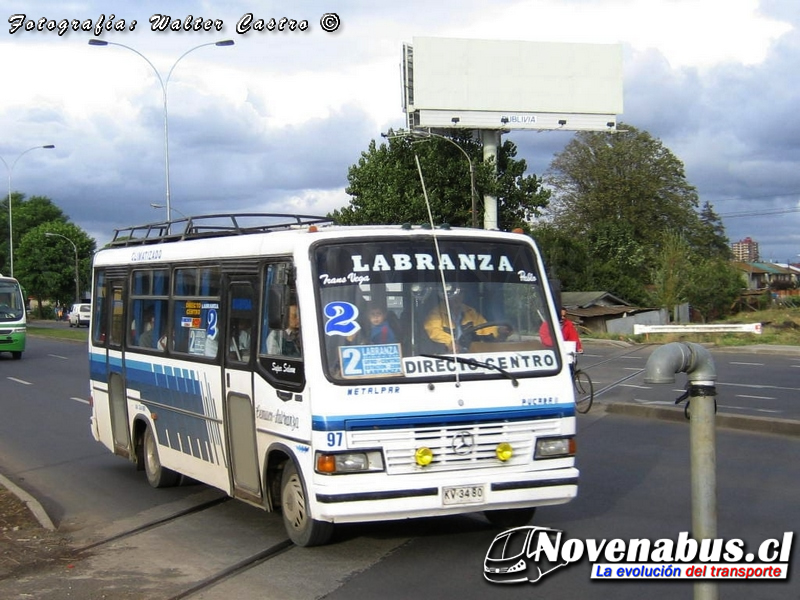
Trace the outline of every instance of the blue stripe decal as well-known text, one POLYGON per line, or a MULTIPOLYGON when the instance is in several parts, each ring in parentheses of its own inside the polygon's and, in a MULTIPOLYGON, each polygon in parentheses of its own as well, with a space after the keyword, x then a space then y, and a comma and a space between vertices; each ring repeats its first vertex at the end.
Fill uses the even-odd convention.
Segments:
POLYGON ((435 413, 428 412, 363 415, 329 416, 312 415, 312 429, 316 431, 329 431, 375 429, 392 429, 422 427, 477 424, 498 421, 538 420, 571 417, 575 414, 574 404, 569 403, 544 407, 513 409, 506 407, 495 409, 488 409, 478 412, 450 411, 435 413))
MULTIPOLYGON (((149 412, 158 414, 154 423, 159 443, 199 459, 217 464, 225 463, 221 450, 221 437, 220 424, 210 386, 200 371, 187 368, 177 368, 136 359, 126 359, 125 364, 125 381, 128 389, 137 391, 141 402, 149 412)), ((107 364, 105 354, 91 354, 90 359, 90 374, 92 380, 108 383, 109 372, 122 374, 122 359, 110 357, 107 364)))

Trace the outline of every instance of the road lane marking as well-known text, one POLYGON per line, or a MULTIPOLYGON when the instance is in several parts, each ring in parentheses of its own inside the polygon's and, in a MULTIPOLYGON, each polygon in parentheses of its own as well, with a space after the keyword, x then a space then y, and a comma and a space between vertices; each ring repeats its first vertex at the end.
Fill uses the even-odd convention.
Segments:
POLYGON ((768 400, 774 400, 777 398, 773 397, 769 397, 759 396, 750 395, 736 394, 736 397, 749 399, 768 400))
POLYGON ((740 362, 732 361, 728 364, 734 365, 749 366, 765 366, 765 363, 744 362, 740 362))
POLYGON ((653 389, 649 386, 640 385, 632 384, 620 384, 620 387, 625 387, 641 389, 653 389))
POLYGON ((17 378, 8 376, 7 379, 8 379, 15 382, 26 385, 34 385, 30 382, 17 378))
POLYGON ((69 360, 69 358, 65 356, 53 354, 48 354, 48 356, 64 360, 69 360))
POLYGON ((71 397, 70 399, 75 401, 83 403, 87 405, 88 405, 91 403, 87 400, 85 400, 81 398, 75 397, 71 397))
POLYGON ((726 383, 717 381, 717 386, 737 387, 754 389, 765 390, 769 389, 770 390, 799 391, 800 391, 800 388, 796 387, 776 386, 772 385, 758 384, 727 383, 726 383))

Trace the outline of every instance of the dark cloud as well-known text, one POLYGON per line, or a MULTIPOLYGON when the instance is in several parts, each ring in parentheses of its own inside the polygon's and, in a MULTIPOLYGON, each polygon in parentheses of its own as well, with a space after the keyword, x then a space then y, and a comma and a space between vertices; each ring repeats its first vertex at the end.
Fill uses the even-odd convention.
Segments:
MULTIPOLYGON (((209 2, 161 3, 149 0, 135 3, 112 0, 101 4, 26 3, 6 2, 6 13, 24 12, 30 16, 97 18, 100 13, 140 21, 135 33, 104 32, 101 37, 138 48, 164 71, 189 47, 209 40, 209 34, 190 32, 155 34, 149 30, 148 17, 156 13, 224 19, 226 28, 219 36, 235 39, 235 48, 203 49, 182 65, 170 88, 170 176, 173 208, 190 213, 238 209, 285 210, 291 198, 309 201, 343 192, 348 168, 381 132, 404 124, 397 90, 396 115, 381 123, 354 99, 316 114, 278 123, 270 108, 284 81, 295 75, 320 77, 379 61, 398 68, 402 43, 478 21, 487 9, 484 1, 381 3, 363 0, 320 2, 228 2, 222 8, 209 2), (193 88, 193 70, 205 66, 258 73, 235 100, 221 81, 218 93, 193 88), (235 22, 248 11, 258 18, 306 18, 313 27, 310 33, 234 33, 235 22), (318 21, 323 12, 338 12, 342 23, 339 33, 322 34, 318 21)), ((639 50, 624 45, 624 112, 619 118, 657 137, 684 162, 688 179, 723 217, 730 238, 755 237, 767 255, 783 260, 800 252, 800 212, 773 213, 800 206, 800 120, 796 116, 800 100, 796 74, 800 65, 800 4, 786 0, 762 0, 761 13, 793 24, 795 29, 778 39, 762 62, 754 65, 723 63, 711 68, 674 67, 657 49, 639 50)), ((6 103, 0 113, 0 155, 9 160, 33 144, 56 143, 56 150, 29 153, 14 170, 14 189, 30 195, 48 195, 78 224, 103 243, 114 228, 159 219, 165 214, 149 205, 165 202, 163 120, 157 84, 138 59, 120 49, 88 47, 89 34, 74 31, 61 39, 51 33, 15 34, 14 48, 49 43, 53 49, 81 47, 81 59, 68 67, 70 85, 77 89, 108 75, 101 70, 115 51, 115 68, 136 69, 131 77, 147 77, 111 114, 98 111, 75 112, 57 89, 29 103, 6 103)), ((572 136, 566 132, 517 132, 507 133, 534 174, 541 175, 572 136)), ((30 80, 54 77, 45 63, 31 66, 30 80)), ((310 93, 324 99, 329 92, 321 84, 310 93)), ((3 90, 7 94, 26 85, 22 80, 3 90)), ((496 9, 515 4, 510 0, 492 6, 496 9)), ((87 109, 101 99, 86 97, 87 109)), ((7 30, 0 37, 0 43, 8 42, 7 30)))

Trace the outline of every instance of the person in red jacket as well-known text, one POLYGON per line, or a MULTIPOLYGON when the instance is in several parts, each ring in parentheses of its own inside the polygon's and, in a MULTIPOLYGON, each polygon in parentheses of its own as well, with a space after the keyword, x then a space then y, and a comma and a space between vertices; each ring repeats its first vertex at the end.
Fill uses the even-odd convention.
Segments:
MULTIPOLYGON (((566 309, 562 307, 561 312, 560 324, 564 341, 568 341, 575 342, 576 346, 576 353, 583 353, 582 344, 576 328, 572 322, 567 317, 567 313, 566 309)), ((545 321, 540 328, 540 339, 545 346, 552 347, 554 344, 550 334, 550 329, 545 321)))

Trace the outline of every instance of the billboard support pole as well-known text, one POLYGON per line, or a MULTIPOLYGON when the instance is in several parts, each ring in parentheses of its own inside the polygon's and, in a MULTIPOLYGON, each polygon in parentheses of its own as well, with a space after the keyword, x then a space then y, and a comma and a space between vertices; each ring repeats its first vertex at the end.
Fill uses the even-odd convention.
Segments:
MULTIPOLYGON (((500 145, 501 133, 499 130, 495 130, 481 129, 481 134, 483 146, 483 154, 484 162, 492 158, 495 169, 495 175, 497 175, 498 162, 498 149, 500 145)), ((498 225, 497 200, 495 196, 484 195, 484 229, 489 230, 498 230, 498 225)))

